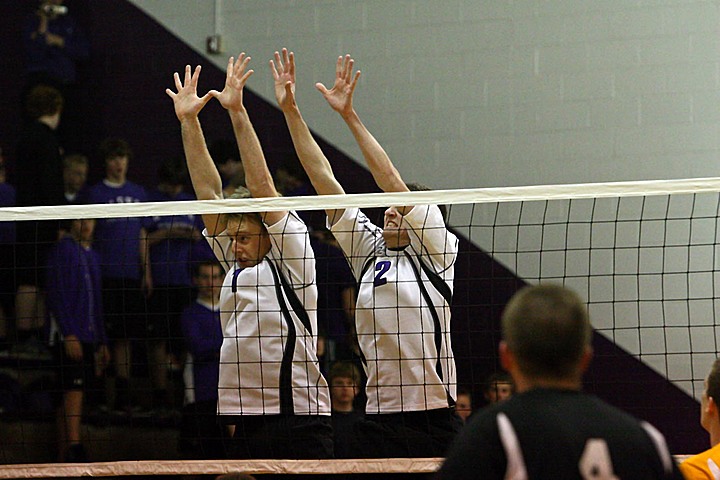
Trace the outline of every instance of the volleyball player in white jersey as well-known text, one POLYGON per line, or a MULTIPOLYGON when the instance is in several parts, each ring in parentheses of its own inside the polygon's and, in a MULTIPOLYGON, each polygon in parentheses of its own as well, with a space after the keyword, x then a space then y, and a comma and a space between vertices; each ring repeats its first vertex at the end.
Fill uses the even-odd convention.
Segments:
MULTIPOLYGON (((221 319, 224 339, 221 347, 218 412, 224 422, 235 426, 233 458, 330 458, 333 452, 328 385, 320 371, 316 351, 317 340, 315 262, 306 227, 295 212, 267 212, 262 215, 202 215, 206 228, 203 232, 226 271, 220 299, 221 319)), ((248 189, 254 197, 278 197, 260 145, 242 101, 242 90, 253 70, 246 70, 250 58, 241 53, 236 62, 229 60, 225 88, 220 92, 213 90, 198 98, 197 89, 200 66, 191 74, 190 66, 186 66, 184 82, 175 74, 177 93, 167 90, 174 102, 176 115, 180 121, 186 157, 197 199, 222 199, 221 180, 206 147, 198 116, 200 111, 211 97, 216 97, 229 113, 244 166, 248 189)))
MULTIPOLYGON (((456 391, 456 373, 450 338, 450 306, 453 287, 453 275, 458 246, 457 238, 447 230, 441 211, 437 206, 391 207, 385 211, 383 227, 375 226, 359 209, 327 210, 328 220, 334 235, 344 252, 358 283, 355 324, 367 377, 366 421, 357 424, 358 456, 373 457, 426 457, 441 456, 460 426, 460 419, 453 414, 456 391)), ((335 178, 330 164, 313 138, 299 111, 294 97, 295 79, 294 55, 283 48, 282 55, 275 52, 275 62, 271 63, 277 100, 286 118, 299 158, 318 194, 343 194, 344 190, 335 178)), ((353 60, 347 56, 338 58, 335 83, 331 90, 316 85, 333 109, 340 113, 352 132, 379 187, 386 192, 410 191, 382 147, 363 125, 352 106, 352 97, 360 72, 352 76, 353 60)))

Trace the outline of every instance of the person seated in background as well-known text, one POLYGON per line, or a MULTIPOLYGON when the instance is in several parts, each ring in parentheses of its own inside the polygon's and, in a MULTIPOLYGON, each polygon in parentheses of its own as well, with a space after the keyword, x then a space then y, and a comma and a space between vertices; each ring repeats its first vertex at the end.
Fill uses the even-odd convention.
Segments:
POLYGON ((499 371, 489 375, 485 381, 483 393, 487 404, 492 405, 508 399, 511 397, 514 392, 514 385, 512 377, 506 372, 499 371))
POLYGON ((96 386, 95 377, 102 374, 110 359, 102 308, 101 275, 98 255, 91 247, 95 223, 93 219, 71 220, 69 231, 50 252, 47 270, 47 300, 50 323, 50 342, 55 348, 56 363, 59 369, 59 378, 63 393, 62 404, 58 410, 58 432, 60 461, 73 462, 87 462, 86 452, 81 442, 81 422, 85 389, 96 386))
POLYGON ((716 399, 720 399, 720 358, 715 360, 707 377, 704 381, 704 389, 701 399, 700 422, 703 428, 709 433, 711 448, 687 459, 680 464, 680 469, 687 480, 720 480, 720 413, 716 399))
POLYGON ((197 300, 183 310, 180 320, 183 336, 186 343, 192 368, 191 384, 185 386, 187 403, 183 410, 179 441, 179 450, 182 457, 188 459, 201 459, 224 458, 223 440, 228 436, 224 434, 223 426, 219 424, 217 416, 218 387, 220 352, 223 340, 223 335, 220 320, 219 301, 224 273, 219 263, 215 260, 202 262, 194 266, 193 283, 197 290, 197 300))
POLYGON ((63 156, 63 174, 64 196, 67 204, 75 204, 85 186, 87 178, 89 165, 88 158, 81 154, 71 154, 63 156))
POLYGON ((472 399, 472 395, 469 389, 461 387, 458 387, 457 393, 457 397, 455 409, 455 413, 460 417, 463 423, 467 423, 468 419, 473 413, 472 399))
POLYGON ((559 285, 543 284, 522 289, 510 300, 502 316, 502 339, 499 348, 501 365, 512 375, 518 392, 508 400, 498 403, 477 413, 464 428, 451 447, 438 475, 439 479, 569 479, 573 478, 636 479, 681 479, 682 475, 673 460, 662 434, 646 422, 642 422, 594 397, 581 391, 583 375, 592 359, 592 331, 586 306, 574 292, 559 285))
POLYGON ((355 410, 355 400, 360 390, 361 377, 359 369, 355 364, 345 361, 333 363, 328 376, 330 390, 332 410, 332 417, 335 451, 335 458, 354 458, 355 451, 353 446, 354 436, 354 426, 362 417, 362 413, 355 410))

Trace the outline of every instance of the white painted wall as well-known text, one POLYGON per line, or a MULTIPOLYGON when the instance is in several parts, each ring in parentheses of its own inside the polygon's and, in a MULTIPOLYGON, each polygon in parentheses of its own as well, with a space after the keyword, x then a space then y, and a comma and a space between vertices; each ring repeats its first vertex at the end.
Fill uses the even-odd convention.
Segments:
MULTIPOLYGON (((131 0, 200 52, 205 51, 205 37, 218 31, 223 36, 226 54, 207 58, 224 69, 228 56, 244 50, 253 56, 252 90, 275 102, 267 63, 276 49, 286 46, 298 54, 298 101, 311 128, 356 159, 362 159, 348 131, 312 86, 317 81, 332 83, 336 56, 351 52, 363 74, 356 96, 356 108, 408 180, 418 180, 440 189, 720 176, 717 162, 720 145, 720 15, 718 1, 674 0, 236 0, 131 0)), ((718 328, 715 321, 715 292, 720 291, 715 220, 691 219, 710 204, 711 217, 718 210, 715 196, 693 203, 691 197, 676 198, 685 220, 665 222, 667 198, 649 200, 648 206, 659 202, 660 214, 626 199, 633 213, 623 213, 609 200, 608 215, 626 220, 619 224, 585 224, 591 213, 582 209, 577 225, 516 228, 517 205, 504 205, 500 213, 479 206, 466 235, 528 281, 563 280, 588 298, 595 328, 697 396, 702 392, 702 380, 718 349, 718 328), (488 229, 479 225, 485 215, 492 221, 488 229)), ((451 219, 455 225, 470 225, 468 208, 456 208, 451 219)), ((544 216, 544 205, 526 205, 524 215, 532 222, 530 211, 544 216)), ((554 208, 566 216, 568 204, 560 202, 554 208)), ((202 90, 221 85, 201 85, 202 90)))
POLYGON ((296 52, 298 65, 298 100, 311 128, 355 158, 361 159, 349 133, 313 87, 316 81, 332 83, 336 56, 351 52, 363 74, 356 96, 356 108, 408 180, 420 180, 437 188, 454 188, 717 176, 720 121, 720 15, 717 1, 677 0, 131 0, 200 52, 205 52, 205 38, 217 29, 223 36, 226 54, 207 59, 224 68, 228 56, 246 50, 252 57, 256 73, 249 86, 265 98, 274 101, 267 63, 274 50, 286 46, 296 52))

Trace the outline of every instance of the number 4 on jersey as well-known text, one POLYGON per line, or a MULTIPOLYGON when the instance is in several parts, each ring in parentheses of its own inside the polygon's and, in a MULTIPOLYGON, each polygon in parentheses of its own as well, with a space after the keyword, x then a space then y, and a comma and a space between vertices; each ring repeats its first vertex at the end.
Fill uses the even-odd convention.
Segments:
POLYGON ((590 480, 619 480, 614 474, 609 450, 604 439, 589 439, 586 444, 578 466, 583 479, 590 480))

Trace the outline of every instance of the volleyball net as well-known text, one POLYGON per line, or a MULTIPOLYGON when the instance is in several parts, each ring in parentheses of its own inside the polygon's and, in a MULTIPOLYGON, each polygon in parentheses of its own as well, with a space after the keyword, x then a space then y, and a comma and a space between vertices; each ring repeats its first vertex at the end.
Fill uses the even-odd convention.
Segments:
MULTIPOLYGON (((0 460, 7 466, 0 468, 0 479, 89 474, 96 476, 247 473, 327 473, 432 472, 440 459, 325 460, 318 462, 276 460, 197 460, 219 458, 212 441, 227 434, 195 426, 190 437, 186 421, 187 406, 197 402, 187 335, 177 320, 200 296, 219 287, 206 242, 199 235, 201 214, 251 213, 289 210, 298 212, 310 228, 316 262, 318 290, 319 368, 326 377, 338 361, 362 365, 352 313, 345 294, 355 286, 331 233, 325 230, 324 210, 362 207, 372 222, 382 226, 382 211, 389 205, 446 205, 446 223, 459 240, 452 299, 452 343, 457 369, 457 386, 471 395, 474 408, 483 407, 486 378, 499 370, 496 352, 500 334, 499 319, 507 299, 525 284, 552 282, 568 285, 587 301, 600 352, 597 371, 589 373, 588 389, 633 413, 652 410, 649 420, 659 425, 676 454, 689 453, 671 431, 661 428, 665 418, 670 425, 680 408, 695 418, 704 378, 718 353, 716 317, 720 263, 719 243, 720 178, 521 187, 262 199, 0 208, 0 224, 25 230, 16 243, 6 242, 1 275, 5 280, 2 303, 6 344, 0 354, 0 402, 0 460), (93 385, 85 385, 81 432, 88 459, 100 463, 76 465, 70 470, 55 461, 63 440, 57 436, 55 420, 70 374, 59 363, 71 354, 46 344, 58 331, 60 309, 91 308, 96 298, 103 302, 105 328, 122 330, 132 349, 111 351, 108 366, 93 385), (160 269, 154 271, 152 294, 139 273, 132 281, 106 281, 105 272, 138 269, 138 261, 122 250, 138 238, 115 238, 114 249, 102 251, 96 273, 86 259, 71 249, 72 257, 40 265, 40 258, 52 258, 59 242, 41 235, 45 226, 57 222, 66 236, 82 235, 82 227, 92 220, 123 226, 113 232, 132 231, 125 227, 133 221, 148 231, 150 257, 162 258, 160 269), (659 385, 690 404, 660 406, 639 403, 637 391, 659 385), (96 296, 71 285, 97 275, 96 296), (137 316, 137 332, 124 323, 127 316, 137 316), (632 392, 628 389, 618 370, 632 376, 632 392), (32 331, 43 333, 34 345, 26 339, 32 331), (52 290, 66 284, 65 296, 52 290), (27 242, 29 230, 36 240, 27 242)), ((196 413, 201 420, 214 417, 213 409, 196 413)), ((362 391, 354 405, 363 408, 362 391)), ((85 248, 101 248, 88 240, 85 248)), ((223 341, 206 334, 205 341, 223 341)))

